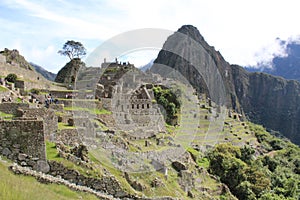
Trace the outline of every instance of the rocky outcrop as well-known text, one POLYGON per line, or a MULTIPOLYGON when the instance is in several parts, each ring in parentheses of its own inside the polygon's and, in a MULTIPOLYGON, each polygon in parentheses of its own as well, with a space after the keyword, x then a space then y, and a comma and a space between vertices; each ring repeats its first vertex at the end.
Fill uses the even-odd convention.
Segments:
POLYGON ((58 73, 55 79, 55 82, 68 84, 72 84, 75 82, 76 78, 78 72, 81 67, 85 67, 85 63, 83 62, 78 58, 74 58, 63 67, 58 73))
POLYGON ((242 68, 236 65, 231 65, 225 61, 221 54, 212 47, 207 44, 204 39, 196 28, 190 25, 183 26, 175 33, 168 38, 153 65, 150 71, 166 76, 171 73, 174 78, 174 69, 178 73, 184 76, 187 81, 200 93, 204 93, 216 103, 225 105, 240 113, 244 114, 252 121, 261 124, 270 129, 280 132, 294 142, 300 145, 300 125, 298 122, 300 118, 300 86, 299 82, 293 81, 288 81, 284 79, 261 73, 249 73, 242 68))
POLYGON ((19 54, 19 51, 15 49, 11 50, 5 48, 3 52, 2 50, 0 53, 1 54, 6 57, 6 63, 8 63, 14 65, 18 65, 22 68, 30 70, 32 70, 32 66, 27 62, 23 56, 19 54))

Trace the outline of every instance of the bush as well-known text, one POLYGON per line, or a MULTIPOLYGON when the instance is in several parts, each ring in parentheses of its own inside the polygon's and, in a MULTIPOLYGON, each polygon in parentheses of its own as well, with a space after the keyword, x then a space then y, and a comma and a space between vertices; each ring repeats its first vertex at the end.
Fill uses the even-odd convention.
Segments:
POLYGON ((15 83, 16 79, 17 79, 17 75, 15 74, 8 74, 5 79, 6 80, 9 82, 15 83))
POLYGON ((40 94, 40 90, 35 88, 32 88, 30 91, 31 93, 39 95, 37 94, 40 94))
POLYGON ((156 87, 153 87, 154 96, 157 103, 161 105, 165 109, 167 117, 166 119, 166 123, 170 125, 175 125, 173 124, 172 123, 173 119, 175 119, 177 118, 176 114, 179 112, 181 104, 176 95, 171 89, 164 89, 159 86, 154 86, 156 87))

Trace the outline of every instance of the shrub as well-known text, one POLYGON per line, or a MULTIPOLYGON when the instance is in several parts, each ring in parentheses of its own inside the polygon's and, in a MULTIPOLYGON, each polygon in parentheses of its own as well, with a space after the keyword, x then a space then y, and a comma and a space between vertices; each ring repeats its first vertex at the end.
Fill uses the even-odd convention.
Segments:
POLYGON ((17 79, 17 75, 15 74, 11 74, 13 73, 9 74, 8 74, 5 79, 6 80, 9 82, 15 83, 16 79, 17 79))
POLYGON ((39 95, 37 94, 40 94, 40 90, 35 88, 32 88, 30 91, 31 93, 39 95))

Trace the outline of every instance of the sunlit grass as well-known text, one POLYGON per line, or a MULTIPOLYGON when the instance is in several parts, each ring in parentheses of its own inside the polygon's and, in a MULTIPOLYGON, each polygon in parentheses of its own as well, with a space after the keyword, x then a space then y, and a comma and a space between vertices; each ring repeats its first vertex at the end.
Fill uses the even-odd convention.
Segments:
POLYGON ((0 86, 0 92, 4 92, 9 90, 8 89, 2 86, 0 86))
POLYGON ((5 120, 13 120, 11 119, 15 116, 12 114, 8 114, 0 111, 0 118, 4 119, 5 120))
POLYGON ((112 114, 112 112, 105 109, 97 109, 89 108, 77 107, 73 106, 71 107, 64 107, 64 110, 67 111, 86 111, 92 114, 96 114, 94 115, 101 114, 112 114))
POLYGON ((45 200, 49 199, 70 200, 77 199, 96 200, 97 197, 87 193, 75 191, 71 190, 65 186, 61 185, 51 184, 43 184, 38 182, 35 178, 27 176, 13 174, 12 172, 8 170, 8 164, 3 164, 5 163, 0 162, 0 199, 7 200, 24 200, 41 199, 45 199, 45 200))

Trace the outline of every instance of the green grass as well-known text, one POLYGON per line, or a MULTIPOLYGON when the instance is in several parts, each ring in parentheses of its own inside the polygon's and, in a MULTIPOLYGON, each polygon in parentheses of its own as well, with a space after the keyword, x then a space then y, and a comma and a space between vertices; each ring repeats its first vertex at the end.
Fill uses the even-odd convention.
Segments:
POLYGON ((17 103, 22 103, 22 99, 18 97, 16 100, 17 103))
POLYGON ((69 169, 77 170, 80 174, 87 176, 96 178, 101 176, 102 174, 102 172, 100 168, 92 170, 93 169, 88 169, 84 167, 79 166, 74 163, 59 156, 58 149, 57 151, 55 143, 47 141, 46 141, 46 150, 47 160, 57 161, 57 162, 61 163, 66 167, 69 169))
POLYGON ((8 89, 2 86, 0 86, 0 92, 4 92, 9 90, 8 89))
POLYGON ((24 200, 41 199, 45 199, 45 200, 49 199, 70 200, 78 199, 95 200, 97 199, 97 197, 87 193, 73 191, 66 187, 67 186, 52 184, 42 184, 37 181, 32 177, 20 175, 16 175, 12 173, 12 172, 8 170, 8 163, 4 163, 0 162, 0 199, 7 200, 24 200))
POLYGON ((100 130, 105 131, 107 131, 109 128, 99 121, 98 120, 94 120, 95 124, 96 122, 97 124, 100 128, 100 130))
POLYGON ((5 120, 12 120, 13 116, 14 117, 12 114, 8 114, 0 111, 0 118, 1 118, 5 120))
POLYGON ((69 129, 74 129, 77 127, 73 126, 69 126, 68 124, 61 122, 59 122, 58 125, 58 130, 69 129))
POLYGON ((77 107, 73 106, 71 107, 64 107, 64 110, 67 111, 86 111, 91 113, 92 114, 112 114, 112 112, 105 109, 100 109, 102 110, 90 108, 77 107))
POLYGON ((119 170, 114 167, 111 160, 109 158, 106 154, 106 152, 101 149, 95 149, 90 152, 89 156, 92 161, 101 166, 107 170, 113 175, 114 175, 117 180, 121 183, 123 189, 129 193, 131 194, 135 193, 124 177, 123 173, 119 170))

